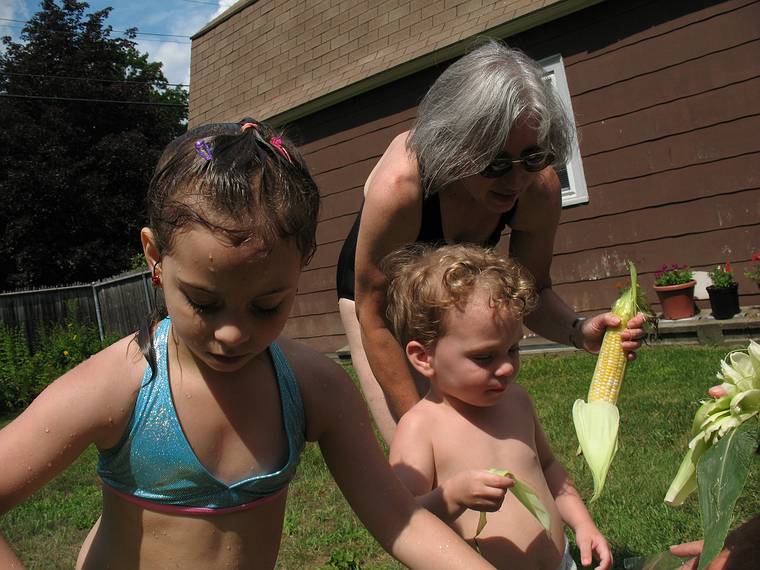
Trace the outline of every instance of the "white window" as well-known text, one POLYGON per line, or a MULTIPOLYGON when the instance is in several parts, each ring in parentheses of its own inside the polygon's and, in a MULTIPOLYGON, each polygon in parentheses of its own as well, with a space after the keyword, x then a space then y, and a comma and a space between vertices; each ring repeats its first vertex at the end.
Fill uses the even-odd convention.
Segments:
MULTIPOLYGON (((562 187, 562 205, 566 206, 588 202, 588 194, 577 138, 573 143, 571 156, 564 168, 556 168, 562 187)), ((571 100, 568 88, 561 55, 555 55, 539 61, 546 72, 545 78, 552 84, 569 113, 573 128, 575 128, 574 118, 572 110, 571 100)))

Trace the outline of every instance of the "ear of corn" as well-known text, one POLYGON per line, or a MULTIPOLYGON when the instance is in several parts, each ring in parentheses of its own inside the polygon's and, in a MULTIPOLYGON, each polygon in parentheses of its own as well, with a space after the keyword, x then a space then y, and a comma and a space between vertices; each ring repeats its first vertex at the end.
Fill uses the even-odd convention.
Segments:
POLYGON ((626 356, 621 344, 621 333, 627 326, 628 321, 640 311, 649 314, 646 300, 637 283, 637 276, 635 266, 629 262, 631 281, 630 287, 624 290, 612 308, 612 312, 621 319, 620 325, 613 329, 608 329, 605 333, 588 394, 588 403, 578 398, 573 407, 573 418, 580 448, 591 470, 594 482, 594 490, 591 501, 596 500, 602 492, 608 471, 618 447, 619 412, 616 406, 626 366, 626 356))

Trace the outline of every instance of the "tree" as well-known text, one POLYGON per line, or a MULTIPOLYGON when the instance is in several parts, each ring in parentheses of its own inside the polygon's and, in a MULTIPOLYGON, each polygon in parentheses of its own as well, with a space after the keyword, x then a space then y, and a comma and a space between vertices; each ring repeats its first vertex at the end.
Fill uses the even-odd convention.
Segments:
POLYGON ((0 54, 0 258, 0 290, 88 281, 119 273, 128 267, 130 258, 139 251, 139 228, 144 222, 144 198, 154 165, 167 143, 186 129, 187 92, 180 87, 170 87, 159 62, 151 62, 135 48, 136 28, 127 30, 124 37, 112 37, 113 28, 105 23, 111 8, 85 14, 89 4, 72 0, 43 0, 39 11, 23 27, 20 44, 3 37, 4 52, 0 54))

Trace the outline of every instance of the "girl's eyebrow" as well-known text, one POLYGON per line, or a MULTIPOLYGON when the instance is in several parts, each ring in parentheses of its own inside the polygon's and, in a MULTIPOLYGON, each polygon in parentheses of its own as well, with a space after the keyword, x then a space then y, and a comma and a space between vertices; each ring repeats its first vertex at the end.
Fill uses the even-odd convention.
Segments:
POLYGON ((210 294, 214 294, 215 292, 211 290, 199 285, 195 285, 184 281, 181 278, 177 277, 177 280, 181 286, 196 290, 197 291, 210 294))
MULTIPOLYGON (((199 292, 204 293, 211 295, 217 294, 217 292, 199 285, 195 285, 184 281, 178 277, 177 280, 179 282, 180 286, 189 288, 199 292)), ((293 288, 285 287, 281 287, 260 293, 255 296, 257 298, 265 297, 269 296, 283 293, 288 291, 293 288)))

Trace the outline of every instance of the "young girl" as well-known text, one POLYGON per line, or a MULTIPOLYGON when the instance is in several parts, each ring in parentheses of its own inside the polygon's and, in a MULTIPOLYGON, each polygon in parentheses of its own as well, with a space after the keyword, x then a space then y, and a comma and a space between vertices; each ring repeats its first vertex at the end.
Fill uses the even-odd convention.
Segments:
MULTIPOLYGON (((354 510, 385 549, 413 568, 492 568, 442 523, 419 507, 391 471, 374 438, 363 401, 342 369, 326 358, 288 339, 278 339, 294 301, 300 272, 314 250, 319 194, 298 152, 261 123, 246 120, 240 123, 201 126, 171 143, 162 156, 149 189, 150 227, 141 230, 142 245, 156 286, 162 288, 169 317, 115 343, 56 380, 17 419, 0 432, 0 513, 18 504, 68 466, 93 442, 100 452, 98 472, 103 484, 103 511, 81 548, 77 569, 193 568, 272 568, 277 560, 287 492, 305 441, 318 441, 328 466, 354 510)), ((0 537, 0 568, 21 568, 21 562, 0 537)))

